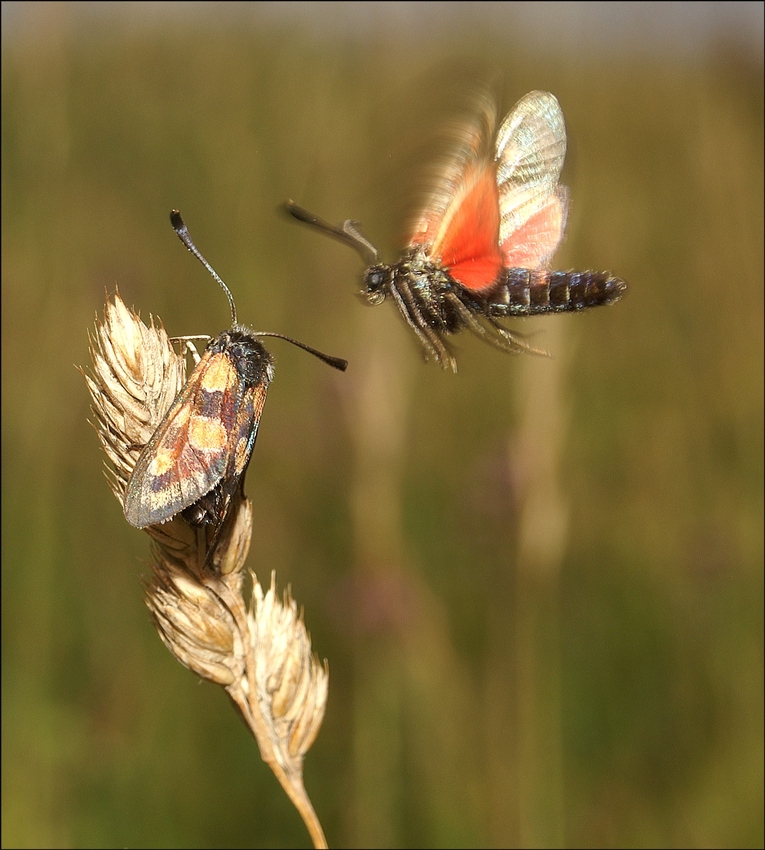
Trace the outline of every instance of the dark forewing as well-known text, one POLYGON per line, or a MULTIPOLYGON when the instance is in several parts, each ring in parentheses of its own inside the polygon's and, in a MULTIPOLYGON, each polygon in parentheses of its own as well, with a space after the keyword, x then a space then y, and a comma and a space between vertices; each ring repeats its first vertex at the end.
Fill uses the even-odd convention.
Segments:
POLYGON ((137 461, 125 493, 124 510, 128 522, 139 528, 166 521, 196 501, 214 487, 223 477, 228 461, 228 434, 221 413, 227 400, 233 403, 233 409, 229 406, 228 416, 237 421, 242 398, 237 371, 224 352, 206 352, 137 461))

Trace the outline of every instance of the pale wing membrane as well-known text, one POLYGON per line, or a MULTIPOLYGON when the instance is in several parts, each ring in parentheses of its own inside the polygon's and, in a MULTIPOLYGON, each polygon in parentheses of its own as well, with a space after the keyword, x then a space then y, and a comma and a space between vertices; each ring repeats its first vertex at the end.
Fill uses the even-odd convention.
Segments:
POLYGON ((535 265, 544 264, 550 257, 560 241, 565 226, 567 199, 565 189, 559 189, 558 184, 566 152, 566 135, 563 115, 557 100, 552 94, 535 90, 522 98, 504 120, 497 135, 496 150, 497 180, 501 215, 500 226, 500 244, 505 255, 511 255, 522 240, 522 228, 536 216, 534 231, 535 247, 529 246, 531 258, 539 260, 535 265))
POLYGON ((504 264, 508 268, 547 268, 562 238, 566 223, 568 200, 567 188, 559 185, 554 193, 540 209, 529 217, 526 222, 510 235, 501 246, 504 264))
POLYGON ((471 113, 452 123, 447 129, 448 141, 446 154, 432 164, 429 175, 426 179, 427 190, 421 212, 413 219, 409 234, 409 244, 437 245, 447 230, 452 217, 460 205, 462 199, 472 186, 468 175, 475 174, 482 169, 469 167, 490 159, 489 141, 496 125, 496 108, 494 100, 487 92, 481 92, 475 99, 471 113))

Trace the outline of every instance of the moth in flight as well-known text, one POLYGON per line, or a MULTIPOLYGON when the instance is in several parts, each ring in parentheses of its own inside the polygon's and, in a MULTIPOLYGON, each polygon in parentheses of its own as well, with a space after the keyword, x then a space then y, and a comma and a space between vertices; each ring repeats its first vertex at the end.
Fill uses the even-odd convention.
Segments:
POLYGON ((436 360, 443 369, 457 369, 448 339, 465 328, 501 351, 541 353, 520 333, 505 326, 503 320, 512 317, 577 311, 618 301, 627 289, 625 281, 606 271, 549 271, 550 262, 564 235, 569 193, 559 182, 566 151, 566 130, 558 99, 548 92, 534 91, 523 97, 503 120, 496 134, 493 102, 487 99, 473 117, 459 128, 459 137, 448 159, 441 166, 423 208, 413 222, 405 250, 397 263, 379 263, 377 249, 360 233, 358 222, 349 220, 334 226, 288 200, 286 208, 295 218, 345 242, 359 252, 368 266, 364 274, 362 294, 371 305, 391 297, 420 342, 427 358, 436 360))

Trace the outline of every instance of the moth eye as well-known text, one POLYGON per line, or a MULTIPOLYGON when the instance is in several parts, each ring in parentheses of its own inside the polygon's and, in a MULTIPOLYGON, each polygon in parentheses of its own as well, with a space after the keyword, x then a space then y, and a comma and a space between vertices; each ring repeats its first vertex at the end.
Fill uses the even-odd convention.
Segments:
POLYGON ((373 269, 365 276, 365 283, 368 293, 378 293, 384 286, 386 281, 386 277, 383 271, 379 269, 373 269))

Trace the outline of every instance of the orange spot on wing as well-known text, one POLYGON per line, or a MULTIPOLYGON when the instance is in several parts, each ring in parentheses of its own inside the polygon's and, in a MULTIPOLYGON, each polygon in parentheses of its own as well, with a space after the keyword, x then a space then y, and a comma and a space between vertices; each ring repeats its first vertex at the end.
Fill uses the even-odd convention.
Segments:
POLYGON ((165 429, 157 441, 154 456, 148 466, 147 471, 152 477, 161 477, 175 466, 185 440, 191 412, 190 408, 184 404, 177 408, 174 416, 166 424, 165 429))
POLYGON ((204 373, 201 377, 199 386, 209 393, 218 392, 224 392, 232 383, 236 382, 237 378, 235 367, 228 356, 222 353, 218 353, 211 356, 206 366, 204 373))
POLYGON ((225 448, 228 438, 228 432, 219 419, 203 416, 193 416, 190 420, 188 430, 188 441, 195 449, 205 452, 220 452, 225 448))

